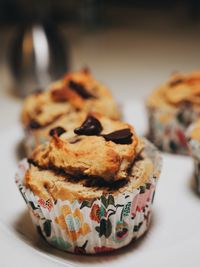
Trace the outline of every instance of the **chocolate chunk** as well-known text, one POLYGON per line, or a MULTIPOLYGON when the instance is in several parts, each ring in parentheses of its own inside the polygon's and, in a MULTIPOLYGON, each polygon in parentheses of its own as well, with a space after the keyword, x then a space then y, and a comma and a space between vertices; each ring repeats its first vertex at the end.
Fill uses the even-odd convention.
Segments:
POLYGON ((36 166, 38 165, 36 163, 33 159, 29 158, 27 159, 27 160, 29 164, 36 166))
POLYGON ((131 133, 130 129, 127 128, 127 129, 118 130, 110 133, 106 135, 102 135, 106 140, 107 141, 111 141, 117 144, 131 144, 132 142, 132 138, 131 138, 133 134, 131 133))
POLYGON ((94 98, 94 96, 88 91, 85 89, 87 88, 83 87, 85 86, 72 80, 70 82, 69 80, 69 85, 70 89, 74 90, 75 91, 84 99, 94 98))
POLYGON ((41 127, 40 123, 33 119, 32 119, 29 124, 29 128, 32 129, 37 129, 41 127))
POLYGON ((49 131, 49 135, 52 136, 56 135, 59 136, 66 132, 66 130, 62 127, 58 127, 60 126, 56 127, 52 129, 49 131))
POLYGON ((102 127, 101 122, 100 124, 99 120, 92 116, 88 116, 81 126, 80 127, 75 129, 74 132, 75 133, 79 135, 99 135, 103 128, 102 127))
POLYGON ((184 82, 184 80, 180 78, 175 80, 174 80, 169 83, 170 86, 172 87, 184 82))
POLYGON ((54 101, 59 102, 64 102, 68 100, 68 97, 66 88, 62 88, 60 89, 56 89, 51 92, 51 95, 54 101))

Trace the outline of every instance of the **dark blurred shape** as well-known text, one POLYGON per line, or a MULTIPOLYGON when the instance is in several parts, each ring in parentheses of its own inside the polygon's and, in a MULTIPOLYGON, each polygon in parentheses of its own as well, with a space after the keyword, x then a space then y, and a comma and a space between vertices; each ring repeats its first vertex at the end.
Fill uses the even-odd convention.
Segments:
POLYGON ((44 13, 53 21, 56 23, 64 22, 75 23, 80 22, 84 24, 92 21, 96 23, 101 23, 101 21, 105 19, 108 10, 113 9, 117 9, 121 8, 122 13, 124 8, 126 8, 135 9, 133 8, 168 10, 172 11, 178 7, 182 7, 187 12, 188 16, 194 18, 195 20, 200 18, 200 0, 168 0, 164 1, 156 0, 123 0, 125 1, 117 0, 66 0, 41 0, 43 1, 35 0, 0 0, 0 24, 8 24, 21 23, 34 20, 39 18, 44 17, 44 13))
POLYGON ((67 50, 61 37, 56 26, 53 24, 47 23, 49 24, 33 24, 26 26, 19 26, 17 33, 15 37, 11 46, 10 55, 10 65, 14 78, 16 87, 18 91, 17 92, 19 95, 24 96, 32 92, 37 88, 45 88, 51 81, 59 78, 67 71, 68 67, 68 61, 67 50))

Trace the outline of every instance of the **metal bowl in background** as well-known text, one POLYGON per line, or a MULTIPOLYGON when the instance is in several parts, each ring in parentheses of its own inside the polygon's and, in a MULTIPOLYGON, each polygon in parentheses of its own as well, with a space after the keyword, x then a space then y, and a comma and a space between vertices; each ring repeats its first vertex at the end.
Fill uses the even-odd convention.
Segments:
POLYGON ((16 34, 12 41, 10 48, 9 58, 9 62, 11 73, 14 79, 14 88, 16 89, 17 95, 21 96, 25 96, 31 93, 37 88, 43 89, 53 80, 57 79, 63 75, 69 68, 69 57, 68 48, 59 32, 57 28, 54 24, 50 23, 46 24, 40 24, 36 23, 31 25, 19 26, 16 34))

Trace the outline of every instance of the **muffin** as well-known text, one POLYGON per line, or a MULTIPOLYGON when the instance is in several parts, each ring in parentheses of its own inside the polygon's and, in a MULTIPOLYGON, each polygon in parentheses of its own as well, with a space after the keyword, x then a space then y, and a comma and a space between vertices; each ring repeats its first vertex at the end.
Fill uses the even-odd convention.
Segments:
POLYGON ((147 102, 147 107, 149 119, 149 137, 152 142, 158 147, 162 150, 169 152, 183 154, 188 154, 188 147, 185 132, 188 126, 197 119, 200 115, 200 72, 194 72, 188 75, 178 74, 174 74, 169 81, 164 84, 157 89, 148 97, 147 102))
POLYGON ((188 128, 187 133, 188 146, 189 146, 190 153, 194 160, 194 166, 195 168, 194 175, 196 183, 196 190, 199 194, 200 192, 200 119, 199 119, 188 128))
POLYGON ((33 148, 49 139, 49 131, 53 128, 64 125, 68 128, 75 119, 75 121, 80 118, 80 113, 97 112, 106 116, 112 119, 119 119, 119 114, 117 106, 109 90, 103 85, 94 79, 88 69, 83 69, 78 72, 68 73, 60 80, 51 84, 46 91, 36 91, 25 99, 24 105, 22 111, 21 120, 26 133, 26 147, 29 155, 33 148))
POLYGON ((50 141, 37 147, 28 160, 23 160, 19 165, 19 170, 16 176, 16 183, 27 205, 34 224, 41 235, 52 245, 59 249, 75 253, 87 253, 92 254, 114 250, 124 246, 143 235, 149 227, 151 219, 152 207, 157 181, 160 175, 161 165, 160 155, 156 148, 148 141, 137 136, 132 126, 126 123, 112 120, 101 115, 92 113, 74 129, 61 134, 55 131, 50 141))

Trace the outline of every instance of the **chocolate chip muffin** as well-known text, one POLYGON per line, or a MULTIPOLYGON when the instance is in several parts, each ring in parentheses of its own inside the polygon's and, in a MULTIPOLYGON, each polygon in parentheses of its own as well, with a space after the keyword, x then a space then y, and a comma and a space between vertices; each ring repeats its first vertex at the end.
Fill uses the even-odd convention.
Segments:
POLYGON ((36 148, 29 159, 22 161, 19 165, 19 170, 16 176, 16 183, 27 204, 34 223, 39 233, 51 244, 60 249, 76 253, 96 253, 114 250, 124 246, 145 233, 148 229, 151 218, 152 205, 157 182, 161 168, 161 158, 154 146, 144 139, 138 137, 132 126, 126 123, 112 120, 96 113, 91 113, 75 128, 65 132, 58 129, 54 129, 49 143, 43 144, 36 148))
POLYGON ((147 107, 149 119, 149 138, 162 150, 174 153, 184 154, 188 154, 188 147, 185 132, 188 126, 198 118, 200 114, 200 72, 193 72, 193 73, 185 75, 177 73, 173 75, 169 81, 164 84, 154 91, 152 93, 147 100, 147 107))
POLYGON ((25 99, 21 117, 22 123, 26 133, 26 146, 29 154, 33 148, 49 139, 49 134, 50 129, 59 126, 63 123, 70 128, 71 122, 74 120, 78 120, 81 112, 85 113, 92 112, 97 112, 113 119, 119 119, 119 114, 116 103, 108 89, 103 85, 94 79, 88 69, 83 69, 80 71, 66 74, 62 79, 50 85, 46 91, 37 91, 25 99))

